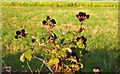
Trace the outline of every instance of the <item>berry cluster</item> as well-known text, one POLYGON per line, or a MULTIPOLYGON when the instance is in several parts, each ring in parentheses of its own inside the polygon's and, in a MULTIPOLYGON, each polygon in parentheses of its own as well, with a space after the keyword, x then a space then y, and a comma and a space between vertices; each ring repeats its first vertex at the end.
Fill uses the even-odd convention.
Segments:
POLYGON ((82 26, 84 20, 89 18, 90 17, 89 13, 87 16, 85 12, 78 12, 80 13, 76 14, 76 16, 80 22, 81 27, 80 28, 78 32, 79 33, 80 33, 84 30, 85 30, 82 26))
POLYGON ((17 29, 15 39, 21 38, 22 37, 26 37, 27 34, 25 33, 25 29, 21 29, 20 31, 18 30, 17 29))
POLYGON ((84 20, 89 18, 90 16, 91 15, 86 15, 86 13, 84 12, 78 12, 80 13, 76 14, 76 16, 80 22, 83 22, 84 20))
POLYGON ((55 26, 56 24, 56 23, 55 19, 51 19, 50 16, 47 16, 45 21, 44 19, 42 22, 43 25, 55 26))
POLYGON ((47 27, 47 32, 50 33, 52 32, 52 28, 56 25, 56 23, 55 19, 51 19, 50 16, 47 16, 45 21, 44 19, 42 22, 42 24, 47 26, 48 28, 47 27))

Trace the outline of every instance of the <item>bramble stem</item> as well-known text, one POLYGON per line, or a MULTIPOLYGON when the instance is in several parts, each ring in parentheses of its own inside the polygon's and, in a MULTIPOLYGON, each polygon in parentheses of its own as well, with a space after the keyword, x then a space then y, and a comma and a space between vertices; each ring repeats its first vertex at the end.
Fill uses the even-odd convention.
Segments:
POLYGON ((53 73, 52 69, 48 66, 46 61, 43 59, 39 58, 35 56, 32 56, 35 58, 43 62, 49 70, 53 73))
POLYGON ((31 73, 32 74, 33 74, 32 70, 28 62, 27 61, 27 65, 31 73))
POLYGON ((7 66, 3 60, 2 59, 2 63, 3 63, 6 68, 7 66))
POLYGON ((43 62, 40 68, 40 73, 42 69, 42 68, 44 65, 44 64, 43 62))

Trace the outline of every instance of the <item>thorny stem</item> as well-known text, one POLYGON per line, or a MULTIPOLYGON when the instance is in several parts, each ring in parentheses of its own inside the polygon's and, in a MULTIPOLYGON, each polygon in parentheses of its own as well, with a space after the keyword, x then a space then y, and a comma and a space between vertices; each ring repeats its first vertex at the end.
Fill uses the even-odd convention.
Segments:
POLYGON ((117 72, 119 72, 120 70, 119 68, 117 72))
POLYGON ((40 70, 38 69, 37 68, 38 74, 40 74, 40 70))
POLYGON ((32 70, 28 62, 27 61, 27 65, 31 73, 32 74, 33 74, 32 70))
POLYGON ((5 67, 2 68, 4 69, 8 69, 4 71, 9 72, 7 73, 11 74, 11 66, 7 66, 3 60, 2 59, 2 63, 3 63, 5 67))
POLYGON ((43 59, 39 58, 35 56, 32 56, 35 58, 43 62, 49 70, 53 73, 52 69, 48 66, 46 61, 43 59))
POLYGON ((3 63, 6 68, 7 66, 3 60, 2 59, 2 63, 3 63))
POLYGON ((40 68, 40 73, 42 69, 42 68, 44 65, 44 64, 43 62, 40 68))
POLYGON ((41 55, 46 62, 47 62, 47 60, 44 56, 44 55, 41 54, 41 55))

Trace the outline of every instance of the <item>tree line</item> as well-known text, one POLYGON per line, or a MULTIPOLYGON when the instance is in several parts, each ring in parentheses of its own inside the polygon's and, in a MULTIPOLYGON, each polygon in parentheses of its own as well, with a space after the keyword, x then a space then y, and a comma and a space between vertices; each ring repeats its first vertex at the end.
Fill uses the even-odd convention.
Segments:
POLYGON ((1 5, 4 6, 36 6, 49 7, 120 7, 118 2, 2 2, 1 5))

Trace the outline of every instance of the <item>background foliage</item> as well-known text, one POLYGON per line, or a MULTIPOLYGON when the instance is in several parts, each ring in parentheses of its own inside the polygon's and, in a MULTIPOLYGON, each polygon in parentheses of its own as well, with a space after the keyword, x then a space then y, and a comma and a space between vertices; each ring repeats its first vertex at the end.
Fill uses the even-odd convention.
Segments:
POLYGON ((119 7, 118 2, 2 2, 2 5, 5 6, 41 6, 44 7, 42 6, 49 7, 118 7, 118 5, 119 7))

